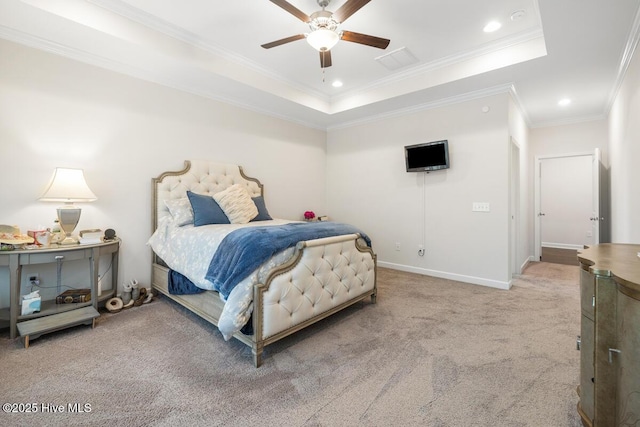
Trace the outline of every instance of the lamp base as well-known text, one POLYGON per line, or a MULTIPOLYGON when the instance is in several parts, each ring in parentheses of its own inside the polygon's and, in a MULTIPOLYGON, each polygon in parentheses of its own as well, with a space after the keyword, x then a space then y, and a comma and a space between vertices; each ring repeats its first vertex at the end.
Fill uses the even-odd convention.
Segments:
POLYGON ((68 235, 61 241, 57 243, 60 245, 64 245, 62 246, 69 245, 77 245, 79 244, 79 240, 76 238, 72 236, 68 235))
POLYGON ((81 209, 71 204, 67 204, 58 208, 57 211, 60 227, 65 234, 65 238, 58 244, 63 245, 75 245, 79 244, 78 239, 72 236, 72 234, 78 223, 81 213, 81 209))

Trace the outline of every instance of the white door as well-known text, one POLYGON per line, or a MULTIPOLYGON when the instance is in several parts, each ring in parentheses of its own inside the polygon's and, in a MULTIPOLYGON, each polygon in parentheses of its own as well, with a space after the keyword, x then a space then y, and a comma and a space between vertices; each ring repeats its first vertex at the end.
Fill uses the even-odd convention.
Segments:
POLYGON ((600 150, 596 149, 594 154, 592 157, 592 214, 590 218, 592 226, 593 244, 597 244, 600 243, 600 228, 601 220, 600 207, 601 177, 602 167, 600 150))
POLYGON ((539 195, 538 218, 539 248, 544 247, 567 249, 581 249, 584 245, 596 243, 594 235, 597 234, 594 218, 594 206, 598 206, 597 197, 594 201, 594 188, 598 181, 593 175, 593 155, 577 155, 571 156, 544 158, 539 161, 539 195))

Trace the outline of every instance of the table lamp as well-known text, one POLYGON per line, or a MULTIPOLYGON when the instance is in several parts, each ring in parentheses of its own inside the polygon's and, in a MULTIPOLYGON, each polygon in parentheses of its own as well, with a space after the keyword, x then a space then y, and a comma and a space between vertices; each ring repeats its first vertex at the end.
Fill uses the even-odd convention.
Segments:
POLYGON ((75 202, 90 202, 98 199, 86 183, 82 169, 62 168, 56 168, 52 178, 45 192, 39 199, 41 201, 64 202, 64 206, 58 207, 57 212, 60 227, 65 234, 64 240, 58 243, 62 245, 79 244, 78 240, 71 235, 78 223, 81 213, 81 209, 73 204, 75 202))

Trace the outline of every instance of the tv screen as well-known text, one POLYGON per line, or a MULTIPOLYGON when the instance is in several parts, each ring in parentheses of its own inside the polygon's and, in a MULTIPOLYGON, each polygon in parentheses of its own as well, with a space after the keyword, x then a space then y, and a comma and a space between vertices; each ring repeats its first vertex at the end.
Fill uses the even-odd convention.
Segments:
POLYGON ((443 140, 407 146, 405 146, 405 152, 406 168, 407 172, 416 172, 429 171, 449 168, 448 140, 443 140))

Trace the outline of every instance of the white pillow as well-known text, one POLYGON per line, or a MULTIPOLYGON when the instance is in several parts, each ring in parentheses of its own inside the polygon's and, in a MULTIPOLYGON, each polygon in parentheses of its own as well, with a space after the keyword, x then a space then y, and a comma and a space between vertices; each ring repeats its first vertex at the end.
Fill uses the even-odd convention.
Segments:
POLYGON ((182 198, 180 199, 165 200, 165 204, 169 210, 174 220, 178 226, 182 226, 193 223, 194 219, 193 212, 189 198, 182 198))
POLYGON ((213 195, 213 197, 228 218, 231 224, 245 224, 258 215, 258 210, 252 199, 250 194, 245 186, 239 184, 235 184, 226 189, 213 195))

